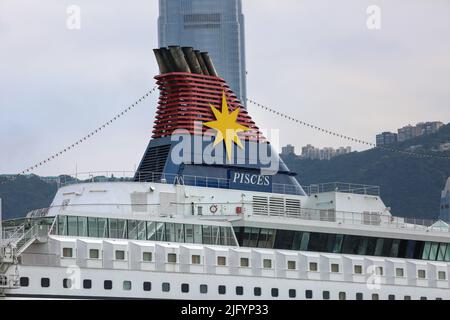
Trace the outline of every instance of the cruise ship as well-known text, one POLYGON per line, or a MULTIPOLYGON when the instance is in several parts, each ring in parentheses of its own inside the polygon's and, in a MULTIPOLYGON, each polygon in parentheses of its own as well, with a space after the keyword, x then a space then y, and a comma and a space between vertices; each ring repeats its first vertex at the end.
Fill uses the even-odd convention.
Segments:
POLYGON ((374 186, 335 182, 304 187, 279 157, 268 136, 254 122, 246 109, 223 79, 219 76, 209 55, 189 47, 172 46, 153 50, 161 73, 155 77, 160 94, 152 135, 137 170, 131 173, 101 172, 61 176, 57 193, 50 207, 32 211, 25 218, 3 221, 0 248, 0 296, 4 299, 145 299, 228 300, 437 300, 450 298, 450 235, 448 225, 442 221, 433 222, 393 216, 380 197, 379 187, 374 186))

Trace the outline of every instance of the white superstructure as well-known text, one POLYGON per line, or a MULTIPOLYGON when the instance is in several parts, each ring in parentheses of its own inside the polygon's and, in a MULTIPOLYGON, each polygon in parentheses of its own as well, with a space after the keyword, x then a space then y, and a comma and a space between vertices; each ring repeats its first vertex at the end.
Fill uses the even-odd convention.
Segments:
MULTIPOLYGON (((446 247, 450 240, 450 232, 441 226, 426 226, 407 223, 404 219, 391 216, 379 197, 350 190, 312 193, 307 196, 302 196, 155 183, 129 182, 94 182, 69 185, 60 188, 50 208, 33 214, 45 217, 28 218, 25 232, 11 235, 9 246, 4 242, 3 250, 12 249, 14 258, 10 262, 2 260, 2 269, 5 273, 2 292, 6 297, 53 298, 90 298, 199 299, 450 299, 448 275, 450 271, 446 247), (376 256, 355 254, 310 251, 311 246, 328 247, 311 241, 317 241, 315 234, 351 236, 361 239, 381 239, 391 243, 388 249, 377 240, 374 245, 381 246, 376 256), (390 256, 396 242, 406 239, 427 245, 428 258, 406 258, 383 256, 387 249, 390 256), (278 237, 289 237, 288 234, 308 235, 309 241, 304 248, 305 239, 300 239, 298 250, 273 248, 285 245, 278 237), (253 232, 259 239, 252 239, 253 232)), ((335 250, 339 241, 333 240, 328 246, 335 250)), ((349 246, 343 239, 341 246, 349 246)))

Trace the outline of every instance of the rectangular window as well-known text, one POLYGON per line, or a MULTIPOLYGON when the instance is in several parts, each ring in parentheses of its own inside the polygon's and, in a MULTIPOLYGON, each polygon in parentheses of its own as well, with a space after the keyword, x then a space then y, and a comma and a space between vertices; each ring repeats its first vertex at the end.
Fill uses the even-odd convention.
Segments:
POLYGON ((200 287, 200 293, 202 294, 206 294, 208 290, 207 291, 208 287, 206 284, 201 284, 200 287))
POLYGON ((20 277, 20 286, 23 287, 28 287, 29 285, 29 278, 27 277, 20 277))
POLYGON ((99 249, 89 249, 89 258, 92 259, 99 259, 99 249))
POLYGON ((289 289, 288 294, 289 294, 289 298, 296 298, 296 290, 294 289, 289 289))
POLYGON ((313 297, 313 291, 311 290, 307 290, 306 289, 305 294, 306 299, 312 299, 313 297))
POLYGON ((68 235, 71 236, 78 236, 77 219, 78 218, 73 216, 69 216, 67 217, 68 229, 68 235))
POLYGON ((357 274, 362 274, 362 265, 354 265, 354 273, 357 274))
POLYGON ((185 225, 184 226, 185 242, 188 243, 194 243, 194 230, 193 225, 187 224, 185 225))
POLYGON ((418 278, 421 279, 425 279, 426 277, 426 270, 420 269, 418 271, 418 278))
POLYGON ((339 298, 339 300, 346 300, 346 293, 344 292, 339 292, 339 296, 338 294, 339 298))
POLYGON ((439 248, 437 259, 437 261, 444 261, 445 257, 446 250, 447 248, 447 244, 445 243, 440 243, 439 248))
POLYGON ((201 256, 199 255, 192 255, 191 260, 192 258, 191 262, 192 260, 192 264, 201 264, 201 256))
POLYGON ((202 230, 202 226, 200 225, 194 225, 194 243, 198 244, 202 244, 202 237, 203 239, 202 230))
POLYGON ((379 294, 374 293, 373 295, 372 293, 372 300, 379 300, 379 294))
POLYGON ((107 218, 99 218, 97 219, 98 227, 98 236, 101 238, 110 238, 108 228, 107 218))
POLYGON ((226 286, 222 285, 219 285, 218 288, 218 293, 222 295, 224 295, 226 292, 226 286))
POLYGON ((245 258, 243 257, 241 258, 240 259, 240 266, 243 267, 249 267, 249 258, 245 258))
POLYGON ((226 266, 226 257, 222 256, 218 256, 217 259, 217 265, 222 266, 226 266))
POLYGON ((254 296, 261 296, 261 293, 262 291, 260 287, 254 287, 254 296))
POLYGON ((356 293, 356 300, 363 300, 363 293, 356 293))
POLYGON ((236 289, 236 295, 243 295, 244 291, 243 287, 241 286, 237 286, 236 289))
POLYGON ((50 286, 50 279, 48 278, 41 278, 41 287, 46 288, 50 286))
POLYGON ((151 282, 143 282, 143 290, 146 291, 151 291, 151 282))
POLYGON ((279 292, 278 288, 273 288, 272 287, 271 292, 272 297, 278 297, 279 293, 279 292))
POLYGON ((404 300, 411 300, 411 296, 407 295, 405 297, 404 295, 404 300))
POLYGON ((112 281, 110 280, 105 280, 104 283, 104 289, 107 290, 111 290, 112 288, 112 281))
POLYGON ((123 290, 128 291, 130 291, 132 287, 131 281, 123 281, 123 290))
POLYGON ((272 260, 270 259, 263 259, 263 268, 269 269, 272 268, 272 260))
POLYGON ((169 253, 167 257, 168 264, 169 263, 176 263, 177 261, 177 255, 174 253, 169 253))
POLYGON ((296 261, 289 261, 288 260, 287 265, 288 270, 296 270, 296 261))
POLYGON ((205 226, 202 226, 203 244, 214 244, 214 238, 213 240, 212 230, 211 226, 203 225, 205 226))
POLYGON ((165 282, 163 283, 162 284, 162 291, 165 292, 169 292, 170 290, 170 283, 165 282))
POLYGON ((70 279, 65 278, 64 280, 63 278, 63 288, 71 288, 72 286, 72 280, 70 279))
POLYGON ((87 229, 87 225, 88 221, 87 217, 78 217, 78 236, 82 237, 86 237, 88 234, 87 229))
POLYGON ((446 272, 444 271, 438 271, 438 280, 446 280, 446 272))
POLYGON ((115 253, 115 260, 125 260, 125 251, 121 250, 116 250, 115 253))
POLYGON ((331 272, 336 273, 340 272, 339 271, 339 264, 331 264, 331 272))
POLYGON ((184 293, 188 293, 189 291, 189 284, 185 283, 181 284, 181 292, 184 293))
POLYGON ((396 277, 404 277, 404 269, 402 268, 398 268, 394 269, 396 270, 396 277))
POLYGON ((88 236, 91 237, 99 237, 99 232, 98 227, 97 218, 93 217, 88 217, 88 236))
POLYGON ((67 216, 58 216, 58 234, 61 235, 67 235, 68 232, 67 227, 67 216))
POLYGON ((395 295, 394 295, 390 294, 392 295, 388 295, 388 300, 395 300, 395 295))
POLYGON ((151 262, 152 260, 152 252, 143 252, 143 261, 146 262, 151 262))
POLYGON ((89 279, 84 279, 83 282, 83 288, 86 289, 91 289, 92 287, 92 281, 89 279))
POLYGON ((73 249, 71 248, 66 247, 64 248, 63 249, 63 257, 65 257, 72 258, 73 256, 73 249))
POLYGON ((330 298, 330 292, 328 291, 323 291, 323 300, 329 300, 330 298))
POLYGON ((318 263, 316 262, 310 262, 309 265, 309 271, 318 271, 318 263))

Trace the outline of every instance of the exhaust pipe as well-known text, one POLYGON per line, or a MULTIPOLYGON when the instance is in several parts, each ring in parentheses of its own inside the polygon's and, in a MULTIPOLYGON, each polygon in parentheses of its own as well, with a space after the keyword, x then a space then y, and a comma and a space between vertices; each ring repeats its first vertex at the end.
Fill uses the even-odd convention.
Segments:
POLYGON ((169 46, 169 50, 174 62, 175 68, 176 66, 176 71, 181 72, 191 73, 191 70, 180 47, 178 46, 169 46))
POLYGON ((159 51, 161 55, 168 72, 176 72, 176 70, 172 57, 167 48, 160 48, 159 51))
POLYGON ((209 74, 212 76, 218 77, 218 74, 215 68, 211 58, 207 52, 202 52, 201 54, 208 70, 209 74))
POLYGON ((194 50, 194 52, 196 56, 202 70, 203 75, 210 75, 208 71, 208 69, 202 56, 199 50, 194 50))
POLYGON ((170 70, 167 65, 161 52, 160 49, 153 49, 157 62, 157 63, 159 67, 160 73, 161 74, 169 73, 170 71, 170 70))
POLYGON ((192 73, 199 74, 203 74, 202 69, 198 60, 192 47, 182 47, 182 50, 185 56, 187 62, 192 72, 192 73))

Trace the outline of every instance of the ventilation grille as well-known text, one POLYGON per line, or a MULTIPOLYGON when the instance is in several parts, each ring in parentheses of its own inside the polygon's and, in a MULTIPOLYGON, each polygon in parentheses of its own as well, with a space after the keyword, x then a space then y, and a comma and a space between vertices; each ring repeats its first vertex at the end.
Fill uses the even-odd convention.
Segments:
POLYGON ((267 197, 255 196, 253 196, 253 213, 256 214, 260 214, 267 215, 268 213, 268 201, 267 197))
POLYGON ((271 197, 253 196, 253 213, 261 215, 290 215, 301 215, 301 203, 300 199, 293 199, 278 197, 271 197))
POLYGON ((286 213, 289 215, 300 215, 301 211, 301 201, 298 199, 286 199, 285 202, 286 213))
POLYGON ((170 149, 170 145, 165 145, 161 146, 149 148, 144 156, 143 160, 135 177, 135 181, 158 182, 161 180, 161 173, 163 172, 170 149))

